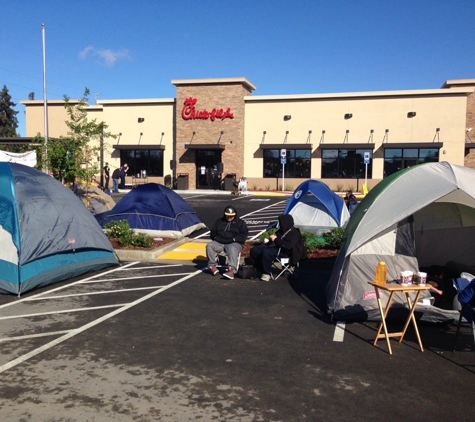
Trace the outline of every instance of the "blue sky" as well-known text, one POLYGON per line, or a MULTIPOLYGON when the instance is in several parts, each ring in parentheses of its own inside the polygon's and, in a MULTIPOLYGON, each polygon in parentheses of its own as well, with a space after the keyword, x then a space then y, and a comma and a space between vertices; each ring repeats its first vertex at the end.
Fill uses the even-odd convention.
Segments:
POLYGON ((85 86, 91 91, 90 104, 96 99, 153 98, 171 98, 176 95, 171 80, 189 78, 245 77, 256 86, 255 95, 294 94, 439 88, 448 79, 475 78, 475 0, 274 0, 209 1, 205 0, 148 0, 83 0, 79 1, 55 0, 2 1, 0 84, 5 84, 17 105, 20 135, 24 136, 24 110, 19 101, 27 98, 30 92, 35 92, 35 99, 43 99, 43 64, 41 23, 45 24, 47 99, 62 99, 65 94, 72 98, 82 98, 85 86))

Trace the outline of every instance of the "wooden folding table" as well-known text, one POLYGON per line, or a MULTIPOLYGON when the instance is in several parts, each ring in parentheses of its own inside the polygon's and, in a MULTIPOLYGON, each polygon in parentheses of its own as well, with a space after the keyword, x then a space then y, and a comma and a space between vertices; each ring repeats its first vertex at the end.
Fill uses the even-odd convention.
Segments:
POLYGON ((385 284, 378 284, 374 282, 370 282, 368 283, 374 287, 376 293, 378 305, 381 316, 381 321, 373 344, 376 345, 377 341, 382 338, 385 338, 388 346, 389 355, 392 351, 390 343, 390 337, 399 337, 399 342, 402 342, 410 322, 412 321, 421 351, 424 351, 421 339, 419 333, 416 320, 414 314, 414 310, 422 292, 422 291, 430 289, 430 285, 417 285, 413 284, 407 285, 403 285, 395 283, 385 284), (409 314, 407 318, 402 331, 389 333, 387 329, 386 318, 394 296, 395 292, 401 292, 405 294, 409 310, 409 314), (382 304, 380 296, 380 290, 386 291, 390 293, 390 295, 384 310, 382 304), (410 294, 416 292, 415 301, 411 301, 410 294), (384 332, 381 333, 382 328, 384 332))

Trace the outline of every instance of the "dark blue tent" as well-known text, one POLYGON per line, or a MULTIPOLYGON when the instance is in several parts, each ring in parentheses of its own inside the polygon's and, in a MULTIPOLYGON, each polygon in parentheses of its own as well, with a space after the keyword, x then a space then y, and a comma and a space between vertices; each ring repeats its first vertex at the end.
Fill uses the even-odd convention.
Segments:
POLYGON ((112 221, 127 220, 131 228, 138 232, 146 233, 153 236, 168 237, 179 237, 186 236, 195 231, 205 227, 205 225, 199 217, 194 209, 179 195, 170 189, 162 185, 155 183, 148 183, 137 186, 126 195, 109 211, 95 215, 96 219, 103 228, 106 223, 112 221))

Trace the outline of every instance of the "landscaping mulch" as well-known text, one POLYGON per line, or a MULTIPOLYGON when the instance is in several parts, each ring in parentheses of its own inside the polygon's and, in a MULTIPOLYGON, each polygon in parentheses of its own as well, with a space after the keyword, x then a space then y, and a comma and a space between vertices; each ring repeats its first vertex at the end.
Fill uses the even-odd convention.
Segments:
MULTIPOLYGON (((146 248, 137 246, 125 246, 120 244, 117 238, 109 238, 110 243, 114 249, 133 250, 142 250, 146 251, 155 249, 177 239, 174 238, 162 238, 162 240, 154 240, 152 245, 150 248, 146 248)), ((338 253, 337 249, 320 248, 308 253, 308 259, 331 258, 336 257, 338 253)), ((248 257, 253 246, 260 244, 260 241, 247 241, 243 246, 241 254, 242 257, 248 257)))
POLYGON ((111 244, 114 249, 133 250, 142 250, 147 251, 152 250, 171 242, 177 239, 174 238, 161 238, 162 240, 154 240, 151 247, 149 248, 142 247, 138 246, 125 246, 120 244, 118 238, 109 238, 109 240, 111 244))

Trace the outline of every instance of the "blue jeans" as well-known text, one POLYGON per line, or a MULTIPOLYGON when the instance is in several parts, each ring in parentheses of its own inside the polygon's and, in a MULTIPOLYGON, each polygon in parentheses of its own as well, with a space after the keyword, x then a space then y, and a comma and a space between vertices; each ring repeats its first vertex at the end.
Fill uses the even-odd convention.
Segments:
POLYGON ((113 191, 111 192, 118 193, 119 183, 119 179, 112 178, 114 179, 112 179, 113 181, 113 191))

